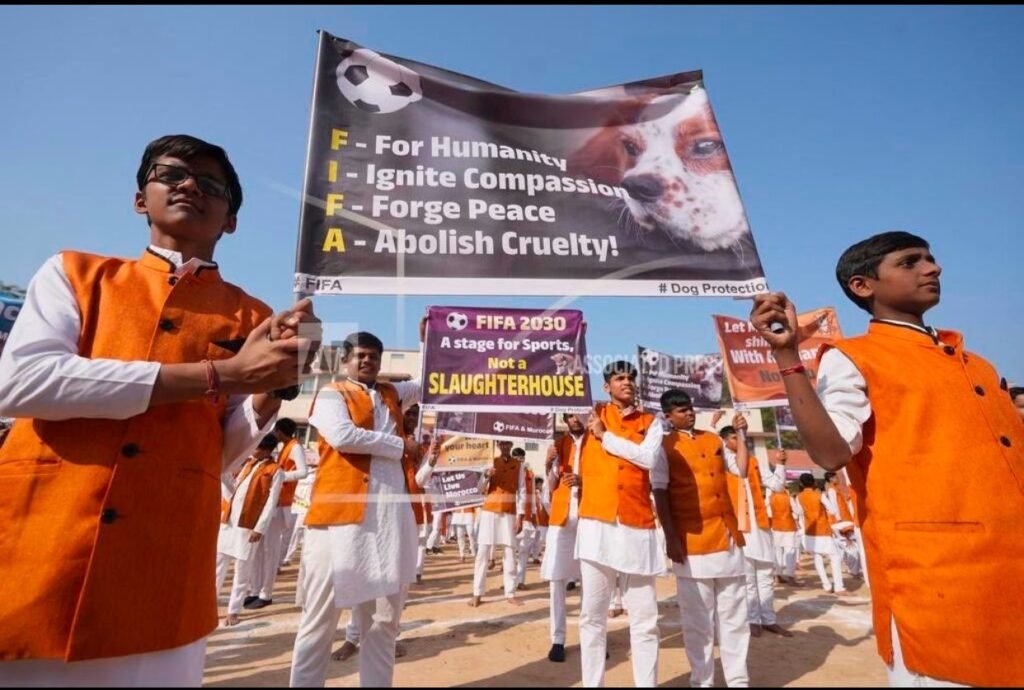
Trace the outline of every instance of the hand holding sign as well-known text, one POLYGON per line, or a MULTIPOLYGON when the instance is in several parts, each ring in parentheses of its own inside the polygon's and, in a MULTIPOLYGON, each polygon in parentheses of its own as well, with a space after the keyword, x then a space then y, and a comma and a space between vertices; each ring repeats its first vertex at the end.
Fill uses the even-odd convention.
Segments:
POLYGON ((788 299, 783 292, 758 295, 754 296, 754 305, 751 312, 750 320, 759 334, 764 338, 775 351, 794 349, 799 345, 797 334, 798 330, 798 324, 795 306, 788 299), (772 328, 773 324, 782 324, 782 331, 778 332, 772 328))
POLYGON ((588 419, 588 428, 591 434, 598 440, 602 440, 605 431, 605 427, 596 408, 595 407, 593 412, 588 419))

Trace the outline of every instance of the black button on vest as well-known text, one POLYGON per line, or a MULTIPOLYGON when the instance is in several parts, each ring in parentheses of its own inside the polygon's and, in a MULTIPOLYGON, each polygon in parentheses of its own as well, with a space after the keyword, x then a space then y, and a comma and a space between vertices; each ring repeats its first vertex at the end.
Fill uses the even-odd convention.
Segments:
POLYGON ((161 319, 159 323, 159 328, 164 331, 170 331, 174 329, 174 322, 169 319, 161 319))
POLYGON ((110 524, 114 522, 119 516, 117 510, 112 508, 109 508, 104 510, 101 514, 101 521, 106 524, 110 524))
POLYGON ((176 285, 178 281, 178 277, 176 276, 170 276, 168 279, 168 283, 172 286, 176 285))
POLYGON ((947 345, 948 346, 944 346, 943 351, 948 355, 954 355, 956 352, 955 348, 947 345))
POLYGON ((983 387, 979 385, 974 387, 974 389, 976 393, 980 396, 984 396, 985 395, 985 391, 983 387))
POLYGON ((130 458, 135 456, 141 451, 138 445, 134 443, 128 443, 122 447, 121 452, 125 457, 130 458))
POLYGON ((1000 438, 1000 442, 1006 447, 1011 447, 1011 442, 1009 438, 1005 436, 1001 436, 1000 438))

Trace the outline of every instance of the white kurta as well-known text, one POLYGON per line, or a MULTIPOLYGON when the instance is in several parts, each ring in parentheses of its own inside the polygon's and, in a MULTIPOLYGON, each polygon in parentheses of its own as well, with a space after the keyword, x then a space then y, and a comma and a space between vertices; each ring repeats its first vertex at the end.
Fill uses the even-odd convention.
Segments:
MULTIPOLYGON (((744 577, 744 555, 742 547, 738 546, 729 534, 727 550, 706 554, 688 554, 683 564, 672 562, 672 572, 677 577, 696 579, 710 579, 726 577, 744 577)), ((654 489, 664 490, 668 488, 670 478, 668 460, 663 448, 659 446, 654 465, 651 470, 651 484, 654 489)), ((739 477, 738 466, 734 463, 726 463, 726 470, 739 477)), ((680 430, 680 433, 686 433, 692 437, 694 433, 680 430)), ((666 423, 666 434, 670 432, 666 423)))
MULTIPOLYGON (((745 544, 743 550, 745 557, 752 560, 770 564, 774 563, 772 535, 770 529, 761 529, 757 524, 756 513, 753 494, 751 490, 749 479, 743 478, 742 483, 747 496, 748 519, 751 531, 744 533, 745 544)), ((785 485, 784 465, 776 465, 775 472, 769 472, 767 466, 761 466, 757 457, 751 453, 748 462, 758 462, 764 488, 772 491, 785 485)), ((735 453, 725 448, 725 457, 728 470, 735 475, 739 476, 739 471, 735 453)))
MULTIPOLYGON (((477 543, 481 546, 487 546, 500 545, 510 547, 516 546, 518 540, 515 531, 515 520, 518 515, 523 515, 525 511, 525 463, 520 463, 517 480, 516 501, 516 509, 515 514, 494 512, 481 508, 477 537, 477 543)), ((482 476, 480 483, 480 490, 483 494, 489 480, 482 476)))
MULTIPOLYGON (((578 522, 579 487, 572 487, 570 491, 568 516, 564 526, 549 525, 546 536, 545 549, 540 570, 540 578, 547 580, 579 580, 581 577, 579 561, 575 556, 578 522)), ((544 496, 550 515, 550 498, 560 480, 559 465, 556 464, 545 478, 544 496)), ((578 437, 573 436, 573 449, 572 470, 574 474, 579 475, 579 463, 583 441, 586 436, 585 432, 578 437)))
POLYGON ((279 470, 273 474, 269 495, 253 528, 249 529, 238 525, 251 482, 258 469, 274 460, 269 457, 255 465, 235 488, 231 504, 228 524, 222 524, 218 537, 217 553, 222 553, 240 560, 249 560, 257 546, 264 542, 250 543, 250 538, 253 532, 266 535, 277 506, 283 483, 284 472, 279 470))
MULTIPOLYGON (((580 518, 578 523, 575 555, 577 559, 591 561, 625 574, 648 575, 658 575, 664 571, 665 561, 659 549, 655 529, 636 528, 621 524, 617 519, 614 523, 606 523, 596 519, 580 518)), ((608 453, 624 459, 649 472, 664 434, 660 420, 656 420, 649 428, 644 440, 638 445, 607 431, 603 435, 602 446, 608 453)))
MULTIPOLYGON (((319 393, 309 420, 327 442, 339 451, 371 455, 369 484, 363 522, 355 524, 329 526, 335 607, 348 608, 364 602, 399 593, 402 587, 415 581, 418 540, 418 532, 407 493, 401 460, 404 454, 404 444, 398 435, 396 422, 377 391, 368 389, 374 407, 374 427, 372 431, 361 429, 353 424, 345 402, 337 391, 326 389, 319 393)), ((403 409, 418 401, 420 388, 418 382, 395 382, 403 409)))
MULTIPOLYGON (((53 421, 78 418, 127 419, 147 411, 152 392, 161 364, 156 362, 84 358, 77 353, 82 324, 77 299, 64 270, 60 253, 47 260, 30 281, 26 298, 0 358, 0 415, 53 421)), ((51 659, 0 662, 0 680, 11 685, 90 685, 135 686, 147 683, 161 685, 200 685, 206 644, 205 637, 177 649, 68 663, 51 659)), ((251 396, 229 396, 223 424, 222 467, 229 470, 248 456, 260 440, 272 427, 277 415, 270 417, 262 428, 258 425, 251 396)), ((194 258, 182 265, 182 254, 150 245, 150 249, 177 265, 176 276, 194 272, 207 263, 194 258)))

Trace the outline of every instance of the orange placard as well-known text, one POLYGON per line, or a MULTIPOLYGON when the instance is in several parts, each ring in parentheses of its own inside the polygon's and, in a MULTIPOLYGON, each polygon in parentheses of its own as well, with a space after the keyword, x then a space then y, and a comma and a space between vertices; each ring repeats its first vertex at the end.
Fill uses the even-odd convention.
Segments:
MULTIPOLYGON (((742 407, 770 407, 788 404, 783 383, 768 342, 757 332, 748 320, 713 314, 719 346, 725 366, 725 372, 734 405, 742 407)), ((816 357, 820 345, 841 339, 842 335, 834 308, 826 307, 797 315, 800 340, 799 355, 813 383, 816 379, 816 357)))

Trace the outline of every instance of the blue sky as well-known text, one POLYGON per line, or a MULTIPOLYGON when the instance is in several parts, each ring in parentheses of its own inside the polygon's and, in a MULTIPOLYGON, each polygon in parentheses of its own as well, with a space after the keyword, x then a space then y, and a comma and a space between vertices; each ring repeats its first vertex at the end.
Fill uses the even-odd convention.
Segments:
MULTIPOLYGON (((902 228, 928 237, 944 270, 943 303, 929 315, 932 325, 963 330, 970 348, 986 356, 1010 379, 1024 383, 1024 326, 1020 317, 1024 158, 1024 49, 1024 9, 1017 7, 394 7, 282 8, 3 7, 0 82, 0 224, 3 230, 0 279, 24 285, 44 259, 64 247, 133 257, 146 245, 147 228, 131 210, 135 170, 146 142, 163 134, 188 132, 225 146, 239 171, 246 195, 237 233, 222 242, 217 255, 226 277, 278 308, 289 305, 299 202, 281 189, 301 189, 317 28, 376 49, 527 91, 562 93, 698 68, 703 70, 771 287, 786 290, 801 309, 835 304, 846 334, 863 331, 867 316, 846 301, 833 278, 835 260, 846 246, 875 232, 902 228)), ((715 351, 711 314, 747 315, 750 303, 726 299, 581 298, 572 303, 589 321, 588 343, 591 354, 633 354, 637 344, 677 354, 715 351)), ((325 321, 358 325, 379 334, 390 347, 415 347, 415 323, 428 304, 545 307, 552 298, 406 297, 317 297, 315 307, 325 321)))

